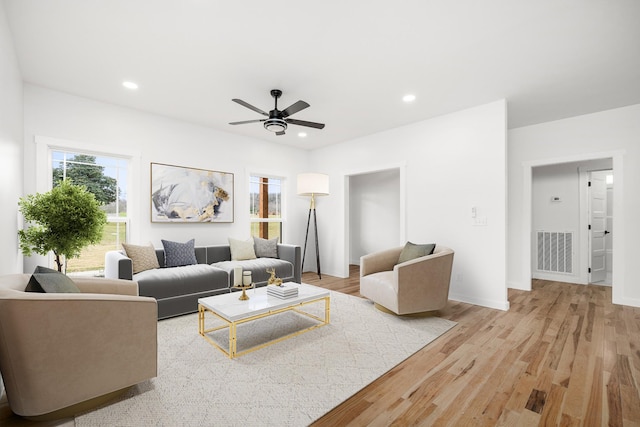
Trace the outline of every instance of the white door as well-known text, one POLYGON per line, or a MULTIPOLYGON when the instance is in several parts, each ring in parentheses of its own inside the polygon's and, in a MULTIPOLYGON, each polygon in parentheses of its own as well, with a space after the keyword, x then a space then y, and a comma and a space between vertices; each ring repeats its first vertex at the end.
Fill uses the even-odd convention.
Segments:
POLYGON ((605 237, 607 233, 606 227, 607 219, 607 198, 605 174, 600 172, 590 172, 589 183, 589 219, 590 227, 589 231, 590 253, 590 275, 589 282, 591 283, 604 281, 606 277, 606 256, 605 237))

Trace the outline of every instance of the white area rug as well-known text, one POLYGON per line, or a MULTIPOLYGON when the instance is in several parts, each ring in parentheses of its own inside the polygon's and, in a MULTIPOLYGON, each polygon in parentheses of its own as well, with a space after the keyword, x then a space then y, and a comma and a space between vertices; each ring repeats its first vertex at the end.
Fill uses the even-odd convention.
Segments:
MULTIPOLYGON (((158 377, 135 386, 116 402, 76 417, 75 426, 305 426, 317 419, 455 325, 455 322, 434 317, 402 318, 380 312, 369 301, 337 292, 331 292, 331 324, 231 360, 197 334, 197 314, 159 321, 158 326, 158 377)), ((287 312, 238 326, 238 351, 269 339, 312 325, 310 318, 292 312, 287 312)), ((220 343, 228 344, 228 333, 226 329, 210 335, 220 343)), ((323 302, 306 306, 306 310, 320 316, 325 307, 323 302)), ((206 327, 214 325, 213 316, 208 316, 206 327)))

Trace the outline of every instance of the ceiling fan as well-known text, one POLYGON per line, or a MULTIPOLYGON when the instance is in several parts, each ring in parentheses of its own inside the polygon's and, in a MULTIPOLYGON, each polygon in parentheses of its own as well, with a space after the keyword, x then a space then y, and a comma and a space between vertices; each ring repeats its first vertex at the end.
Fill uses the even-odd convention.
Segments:
POLYGON ((264 128, 278 135, 284 135, 287 128, 288 124, 310 127, 319 129, 323 129, 325 124, 300 120, 288 118, 289 116, 304 109, 309 107, 310 105, 304 101, 300 100, 283 110, 278 110, 277 105, 278 99, 282 94, 282 90, 274 89, 270 91, 271 95, 275 100, 275 108, 267 113, 256 107, 251 105, 244 101, 239 99, 232 99, 232 101, 263 115, 269 118, 234 122, 228 124, 235 125, 259 122, 263 122, 264 128))

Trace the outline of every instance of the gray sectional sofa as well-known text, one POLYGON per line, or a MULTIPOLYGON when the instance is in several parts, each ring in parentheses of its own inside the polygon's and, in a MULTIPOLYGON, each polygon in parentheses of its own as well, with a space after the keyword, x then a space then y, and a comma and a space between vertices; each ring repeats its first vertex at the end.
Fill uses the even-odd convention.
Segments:
POLYGON ((217 245, 202 247, 195 247, 196 264, 177 267, 165 267, 164 249, 155 249, 160 268, 151 269, 134 274, 132 260, 125 255, 124 251, 108 251, 105 257, 105 277, 109 278, 133 280, 138 282, 140 296, 154 297, 158 304, 158 320, 189 313, 197 312, 197 299, 230 292, 234 282, 234 267, 242 267, 244 271, 251 270, 253 280, 257 287, 265 286, 269 277, 267 269, 275 268, 277 277, 285 281, 301 282, 301 247, 296 245, 277 244, 278 258, 260 258, 238 261, 231 261, 230 245, 217 245))

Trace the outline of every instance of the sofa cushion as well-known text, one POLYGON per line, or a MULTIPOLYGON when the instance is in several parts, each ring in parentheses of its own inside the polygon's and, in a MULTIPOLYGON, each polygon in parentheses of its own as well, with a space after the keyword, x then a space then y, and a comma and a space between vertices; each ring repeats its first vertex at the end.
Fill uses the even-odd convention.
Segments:
MULTIPOLYGON (((228 276, 226 272, 206 264, 196 264, 194 265, 147 270, 134 275, 133 280, 138 282, 139 292, 140 296, 149 296, 160 299, 183 295, 199 293, 211 290, 228 288, 229 284, 228 276)), ((196 306, 193 310, 197 310, 196 306)))
POLYGON ((254 283, 260 283, 267 282, 270 276, 270 274, 265 270, 275 268, 277 277, 289 280, 294 277, 294 266, 290 262, 274 258, 258 258, 253 260, 233 261, 225 261, 213 263, 212 266, 221 269, 230 274, 233 270, 234 267, 242 267, 243 271, 252 271, 252 279, 254 283))
POLYGON ((143 271, 160 267, 156 254, 155 249, 151 243, 146 246, 135 245, 124 243, 121 244, 125 252, 126 256, 132 260, 132 266, 133 274, 143 271))
POLYGON ((77 286, 69 277, 55 270, 41 266, 37 266, 29 281, 25 290, 27 292, 52 293, 80 293, 80 290, 77 286))
POLYGON ((278 258, 277 245, 279 240, 277 237, 272 239, 265 239, 258 237, 253 237, 255 253, 256 257, 260 258, 264 257, 273 258, 278 258))
POLYGON ((409 242, 407 242, 401 252, 398 260, 398 264, 417 258, 424 256, 431 255, 435 248, 436 244, 416 244, 409 242))
POLYGON ((161 240, 164 248, 165 260, 165 267, 173 267, 191 265, 197 264, 195 253, 195 239, 192 239, 184 243, 174 242, 173 241, 161 240))
POLYGON ((228 238, 230 248, 231 256, 231 260, 247 260, 256 259, 256 256, 254 248, 254 243, 252 238, 246 241, 243 241, 231 238, 228 238))

